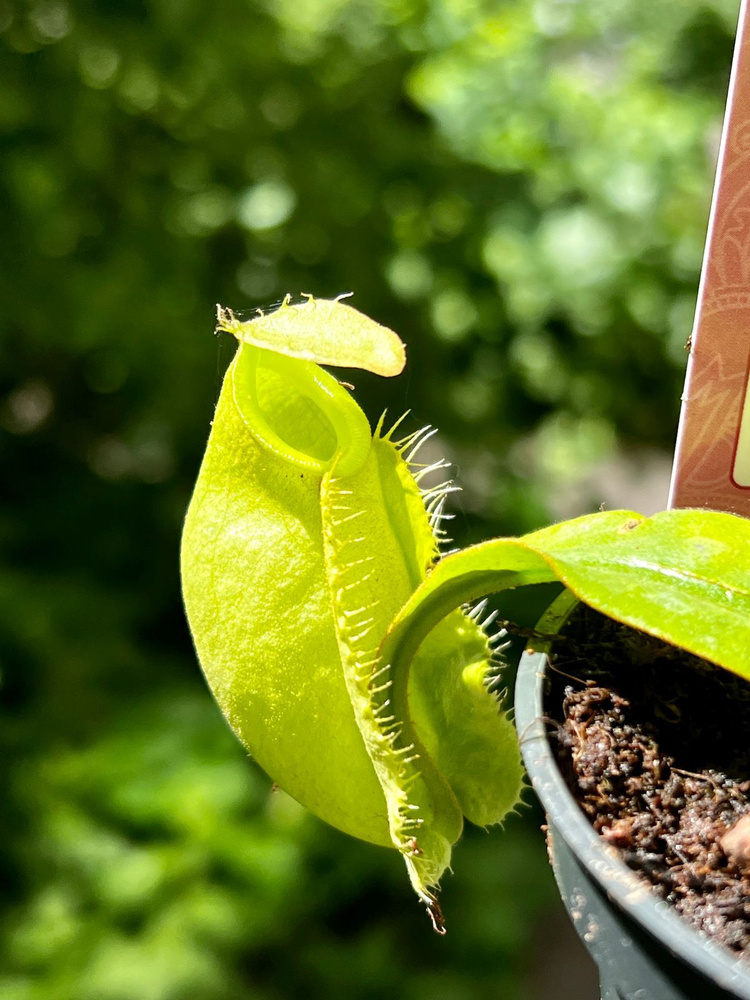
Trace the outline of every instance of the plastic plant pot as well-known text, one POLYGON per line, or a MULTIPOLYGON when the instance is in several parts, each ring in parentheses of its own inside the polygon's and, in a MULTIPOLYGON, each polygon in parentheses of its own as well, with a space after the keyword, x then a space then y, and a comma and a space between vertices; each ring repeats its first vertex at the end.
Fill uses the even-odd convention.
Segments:
POLYGON ((696 931, 623 862, 617 851, 596 833, 565 784, 550 745, 545 714, 547 655, 528 651, 521 656, 515 691, 516 723, 524 761, 534 789, 546 813, 548 826, 548 849, 557 884, 571 920, 599 969, 602 1000, 750 1000, 750 968, 727 950, 696 931))

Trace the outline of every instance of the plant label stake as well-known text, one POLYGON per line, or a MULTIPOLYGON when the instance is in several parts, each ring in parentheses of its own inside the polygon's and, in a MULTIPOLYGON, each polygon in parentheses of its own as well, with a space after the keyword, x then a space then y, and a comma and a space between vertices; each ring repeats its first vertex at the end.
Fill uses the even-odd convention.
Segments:
POLYGON ((670 507, 705 507, 750 517, 750 22, 747 16, 748 0, 742 0, 714 191, 685 385, 669 501, 670 507))

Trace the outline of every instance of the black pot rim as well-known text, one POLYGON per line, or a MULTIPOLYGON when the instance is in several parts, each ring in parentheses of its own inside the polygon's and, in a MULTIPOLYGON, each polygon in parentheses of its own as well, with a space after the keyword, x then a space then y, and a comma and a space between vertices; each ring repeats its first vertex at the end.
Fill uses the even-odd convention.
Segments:
POLYGON ((693 928, 677 914, 667 902, 657 898, 648 887, 621 859, 617 851, 595 832, 569 790, 559 770, 550 746, 543 708, 543 684, 548 660, 544 653, 527 650, 521 657, 515 688, 515 718, 523 759, 534 790, 556 830, 582 865, 613 901, 674 954, 724 989, 732 991, 743 1000, 750 1000, 750 972, 744 962, 693 928))

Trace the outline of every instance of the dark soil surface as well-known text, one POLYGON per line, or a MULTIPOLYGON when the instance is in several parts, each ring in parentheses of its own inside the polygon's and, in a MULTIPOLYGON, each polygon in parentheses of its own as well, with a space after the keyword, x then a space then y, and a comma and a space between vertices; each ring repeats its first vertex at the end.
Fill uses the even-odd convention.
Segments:
POLYGON ((560 720, 556 731, 559 763, 570 787, 595 829, 621 851, 628 865, 649 879, 654 889, 696 927, 750 961, 750 684, 693 656, 621 626, 585 608, 556 647, 548 705, 553 718, 560 720))

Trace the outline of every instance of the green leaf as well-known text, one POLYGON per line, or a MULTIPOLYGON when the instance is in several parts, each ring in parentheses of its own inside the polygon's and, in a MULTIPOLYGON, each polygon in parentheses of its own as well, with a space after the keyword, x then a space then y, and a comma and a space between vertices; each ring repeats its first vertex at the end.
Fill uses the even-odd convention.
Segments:
POLYGON ((518 539, 494 539, 446 557, 412 596, 390 629, 380 653, 396 676, 408 675, 410 664, 427 635, 454 606, 491 592, 558 580, 579 599, 608 616, 681 647, 750 679, 750 521, 730 514, 700 510, 672 510, 649 517, 626 511, 596 513, 546 528, 518 539))
POLYGON ((680 647, 750 679, 750 520, 726 513, 694 509, 664 511, 649 518, 633 515, 623 524, 600 533, 606 515, 596 515, 548 528, 529 537, 529 542, 549 560, 560 580, 583 601, 609 616, 680 647))

